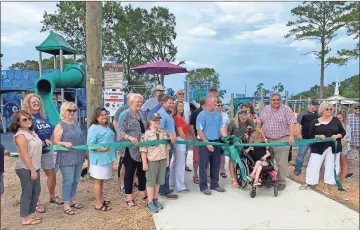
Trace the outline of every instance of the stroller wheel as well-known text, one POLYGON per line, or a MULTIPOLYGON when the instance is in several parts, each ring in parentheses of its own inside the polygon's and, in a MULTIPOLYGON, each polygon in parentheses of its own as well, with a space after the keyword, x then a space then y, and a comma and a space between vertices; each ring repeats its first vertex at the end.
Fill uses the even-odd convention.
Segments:
POLYGON ((274 187, 274 196, 277 197, 278 195, 278 188, 276 184, 274 187))
POLYGON ((253 187, 250 192, 250 197, 253 198, 256 196, 256 189, 257 188, 253 187))

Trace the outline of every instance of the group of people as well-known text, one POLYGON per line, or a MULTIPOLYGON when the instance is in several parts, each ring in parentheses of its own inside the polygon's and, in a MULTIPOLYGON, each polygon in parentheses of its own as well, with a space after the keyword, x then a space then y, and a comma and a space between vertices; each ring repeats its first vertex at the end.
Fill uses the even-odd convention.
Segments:
MULTIPOLYGON (((311 148, 311 154, 306 173, 306 183, 301 189, 310 188, 318 184, 321 164, 325 159, 325 184, 335 185, 334 168, 337 174, 341 170, 342 181, 346 176, 346 153, 351 149, 350 145, 359 147, 359 123, 360 105, 355 106, 354 113, 349 116, 348 123, 345 114, 333 115, 333 106, 325 101, 319 106, 315 100, 309 106, 309 110, 296 118, 292 110, 282 102, 280 93, 273 93, 270 98, 270 104, 265 106, 258 117, 255 112, 252 104, 245 104, 232 120, 223 109, 223 103, 219 100, 216 89, 211 89, 206 97, 201 99, 199 108, 191 113, 189 103, 184 100, 184 90, 176 91, 176 100, 171 96, 165 95, 163 86, 158 86, 153 89, 154 97, 143 103, 143 98, 140 94, 128 93, 127 103, 116 112, 111 127, 108 110, 99 107, 94 111, 90 126, 87 132, 87 141, 75 115, 78 107, 72 102, 64 102, 60 109, 60 122, 53 127, 46 115, 40 96, 36 94, 29 94, 24 99, 22 110, 14 113, 10 127, 19 153, 15 169, 21 183, 22 193, 20 201, 20 214, 23 225, 34 225, 42 222, 42 218, 34 213, 46 212, 39 201, 40 188, 40 169, 43 169, 46 176, 50 202, 63 206, 65 214, 74 215, 84 206, 76 201, 77 186, 80 178, 84 161, 88 158, 90 165, 89 172, 94 181, 95 211, 111 211, 110 202, 102 197, 103 181, 112 178, 113 164, 117 158, 116 153, 120 154, 118 174, 120 181, 120 191, 126 195, 126 203, 130 208, 137 205, 132 189, 136 186, 142 199, 147 199, 148 203, 147 207, 150 212, 155 213, 164 208, 158 199, 179 199, 177 193, 190 192, 185 183, 185 172, 192 170, 185 164, 189 147, 176 141, 221 142, 222 137, 233 135, 243 139, 249 139, 251 143, 270 142, 287 142, 292 145, 296 136, 297 140, 314 138, 323 139, 330 137, 339 143, 336 149, 333 142, 324 142, 300 146, 295 165, 295 175, 300 175, 307 150, 311 148), (109 144, 116 141, 121 142, 132 142, 131 146, 117 149, 109 146, 88 151, 78 150, 71 148, 77 145, 109 144), (62 173, 62 198, 55 195, 56 175, 57 167, 62 173), (139 142, 153 141, 169 139, 171 144, 162 143, 139 147, 139 142), (54 144, 66 147, 67 151, 58 150, 56 155, 46 147, 54 144)), ((201 192, 206 195, 211 195, 213 191, 226 192, 219 184, 219 177, 227 178, 225 167, 225 157, 219 145, 193 146, 193 183, 198 184, 201 192)), ((277 162, 278 190, 285 190, 288 162, 289 146, 278 146, 271 149, 251 147, 246 150, 255 153, 257 164, 249 178, 257 186, 262 185, 258 176, 270 157, 277 162)), ((228 164, 233 188, 239 188, 235 172, 235 168, 230 159, 228 164)))

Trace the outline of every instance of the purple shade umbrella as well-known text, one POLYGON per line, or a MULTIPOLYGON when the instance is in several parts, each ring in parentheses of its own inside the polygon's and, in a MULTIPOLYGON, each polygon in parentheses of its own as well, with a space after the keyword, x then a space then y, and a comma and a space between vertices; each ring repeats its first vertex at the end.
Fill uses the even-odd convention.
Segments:
POLYGON ((162 75, 161 80, 162 81, 161 83, 163 86, 163 76, 166 75, 181 73, 187 73, 188 71, 183 67, 178 65, 172 64, 168 62, 162 61, 155 61, 155 62, 131 68, 133 70, 136 72, 140 73, 153 74, 158 74, 162 75))

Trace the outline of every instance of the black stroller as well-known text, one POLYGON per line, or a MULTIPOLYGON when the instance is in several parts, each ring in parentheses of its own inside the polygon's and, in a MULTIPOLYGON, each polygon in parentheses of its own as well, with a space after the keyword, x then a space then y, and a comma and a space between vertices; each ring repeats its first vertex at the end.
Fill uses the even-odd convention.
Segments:
MULTIPOLYGON (((260 188, 265 186, 269 188, 273 187, 274 189, 274 194, 276 198, 278 195, 278 191, 277 172, 275 171, 273 163, 269 160, 268 161, 269 165, 262 168, 262 171, 260 175, 259 180, 261 180, 261 184, 260 188)), ((240 158, 243 165, 246 176, 247 177, 250 175, 255 165, 255 161, 253 160, 254 158, 251 153, 247 153, 244 148, 242 148, 240 153, 240 158)), ((238 165, 236 165, 236 178, 238 183, 242 189, 246 189, 250 183, 251 188, 250 193, 251 198, 254 198, 256 195, 256 191, 258 187, 257 187, 253 185, 253 181, 246 180, 245 182, 242 178, 242 176, 241 171, 238 165)), ((251 132, 252 131, 248 131, 243 139, 243 143, 248 143, 248 137, 250 136, 251 132)))

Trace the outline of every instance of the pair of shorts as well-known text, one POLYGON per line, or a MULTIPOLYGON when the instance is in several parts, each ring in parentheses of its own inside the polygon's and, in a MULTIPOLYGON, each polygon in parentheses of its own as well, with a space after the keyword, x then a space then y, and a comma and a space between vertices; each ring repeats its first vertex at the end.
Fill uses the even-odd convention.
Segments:
POLYGON ((51 151, 43 154, 42 153, 41 160, 41 168, 44 169, 54 169, 55 167, 55 160, 54 153, 51 151))
POLYGON ((146 172, 146 186, 149 187, 155 187, 155 185, 162 185, 165 183, 166 163, 166 159, 162 159, 164 160, 154 161, 148 161, 148 169, 146 172))
POLYGON ((193 161, 198 163, 199 161, 199 146, 193 146, 193 161))
POLYGON ((107 180, 111 178, 112 176, 113 162, 107 164, 102 166, 103 165, 90 165, 90 169, 89 170, 90 176, 96 179, 101 180, 107 180))
POLYGON ((0 174, 0 194, 1 196, 4 192, 4 184, 3 177, 4 179, 3 173, 2 171, 0 174))

